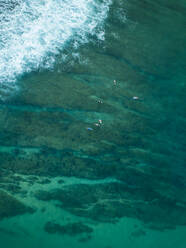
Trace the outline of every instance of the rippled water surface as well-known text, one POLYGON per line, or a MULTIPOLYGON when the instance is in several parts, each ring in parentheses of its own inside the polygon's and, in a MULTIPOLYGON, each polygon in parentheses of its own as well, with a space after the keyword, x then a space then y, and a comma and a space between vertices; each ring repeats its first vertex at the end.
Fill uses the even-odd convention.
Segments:
POLYGON ((164 248, 186 248, 186 169, 185 165, 186 129, 186 72, 185 32, 186 16, 186 1, 160 0, 155 1, 149 0, 140 1, 109 0, 0 0, 0 242, 2 248, 35 248, 39 247, 100 248, 164 248))

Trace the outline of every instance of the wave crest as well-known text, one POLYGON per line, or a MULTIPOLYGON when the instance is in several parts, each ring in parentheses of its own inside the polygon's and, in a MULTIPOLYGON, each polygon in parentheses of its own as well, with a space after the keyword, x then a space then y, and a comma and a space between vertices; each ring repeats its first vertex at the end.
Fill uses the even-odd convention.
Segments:
POLYGON ((16 83, 17 78, 24 74, 40 68, 52 68, 55 61, 55 57, 64 47, 69 40, 73 39, 77 47, 79 43, 84 43, 88 41, 88 35, 97 35, 98 39, 102 39, 104 38, 102 27, 103 22, 107 15, 111 2, 108 0, 99 1, 95 0, 34 0, 26 1, 28 0, 12 0, 10 1, 4 0, 4 4, 0 6, 0 87, 1 93, 14 90, 18 87, 16 83))

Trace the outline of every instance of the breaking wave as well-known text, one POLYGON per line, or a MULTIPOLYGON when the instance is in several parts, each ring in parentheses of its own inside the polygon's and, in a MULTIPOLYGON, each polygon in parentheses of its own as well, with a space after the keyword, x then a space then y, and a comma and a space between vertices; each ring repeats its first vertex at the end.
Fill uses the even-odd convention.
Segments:
POLYGON ((0 3, 0 92, 0 96, 4 92, 15 90, 18 87, 16 83, 17 78, 24 74, 40 68, 52 68, 55 62, 55 58, 64 48, 68 41, 73 40, 74 47, 76 47, 80 44, 87 42, 90 35, 97 35, 97 39, 104 39, 104 35, 103 24, 108 12, 111 1, 109 0, 2 0, 0 3))

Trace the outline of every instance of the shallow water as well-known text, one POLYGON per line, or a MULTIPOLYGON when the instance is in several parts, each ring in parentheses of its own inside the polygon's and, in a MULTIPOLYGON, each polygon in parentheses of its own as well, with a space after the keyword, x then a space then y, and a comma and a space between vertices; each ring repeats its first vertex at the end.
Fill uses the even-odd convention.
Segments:
POLYGON ((142 248, 174 248, 185 248, 186 242, 185 234, 186 228, 186 180, 185 157, 186 134, 185 83, 186 75, 185 71, 186 59, 185 46, 186 37, 184 31, 186 20, 186 5, 184 0, 178 2, 165 0, 157 1, 116 0, 110 1, 99 0, 79 1, 74 0, 70 1, 49 0, 45 1, 5 0, 0 2, 0 153, 0 240, 2 248, 7 247, 65 247, 142 248))

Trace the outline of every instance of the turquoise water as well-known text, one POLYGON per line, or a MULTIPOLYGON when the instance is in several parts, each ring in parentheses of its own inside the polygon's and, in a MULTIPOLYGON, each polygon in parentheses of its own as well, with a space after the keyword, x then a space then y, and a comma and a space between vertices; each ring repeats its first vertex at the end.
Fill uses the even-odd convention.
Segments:
POLYGON ((0 237, 1 247, 32 248, 42 247, 97 248, 164 248, 186 248, 186 173, 185 162, 186 130, 185 85, 186 75, 185 70, 186 60, 185 43, 186 3, 164 0, 159 1, 81 0, 49 0, 43 1, 9 0, 0 2, 0 237))

